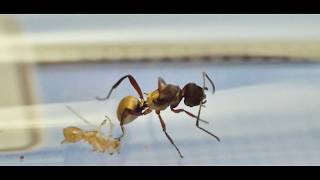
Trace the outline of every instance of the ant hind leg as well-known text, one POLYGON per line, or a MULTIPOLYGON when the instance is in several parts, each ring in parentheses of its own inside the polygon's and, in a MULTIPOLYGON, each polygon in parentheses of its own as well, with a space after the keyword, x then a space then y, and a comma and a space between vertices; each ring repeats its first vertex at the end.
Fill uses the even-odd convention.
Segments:
POLYGON ((117 81, 112 87, 108 93, 109 94, 105 97, 96 97, 97 100, 102 101, 109 99, 110 96, 113 90, 116 89, 125 78, 128 78, 131 84, 137 92, 139 95, 140 99, 143 99, 143 94, 140 87, 137 82, 133 76, 129 74, 129 75, 124 76, 117 81))

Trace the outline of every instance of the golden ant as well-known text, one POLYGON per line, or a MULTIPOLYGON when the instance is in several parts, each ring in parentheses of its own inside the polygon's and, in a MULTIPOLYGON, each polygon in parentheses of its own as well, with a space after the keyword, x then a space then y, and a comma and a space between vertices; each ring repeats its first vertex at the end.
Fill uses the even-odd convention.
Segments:
POLYGON ((213 89, 211 93, 215 93, 215 87, 213 82, 205 72, 203 72, 203 86, 201 87, 193 83, 189 83, 185 85, 182 89, 178 86, 166 83, 162 78, 158 77, 158 88, 150 93, 144 93, 147 95, 147 99, 145 101, 140 87, 135 79, 132 75, 128 75, 124 76, 117 81, 112 87, 107 96, 103 98, 97 97, 95 98, 100 101, 107 100, 110 96, 112 91, 126 78, 128 78, 131 84, 137 92, 140 98, 140 99, 133 96, 127 96, 122 99, 119 104, 117 110, 117 117, 120 122, 122 132, 122 136, 118 137, 119 141, 124 135, 124 129, 123 125, 127 124, 135 120, 139 116, 146 115, 154 110, 158 116, 163 130, 166 136, 178 152, 181 158, 183 157, 180 151, 172 139, 166 131, 166 126, 160 114, 160 112, 164 110, 170 106, 171 111, 175 113, 185 112, 188 115, 196 119, 196 127, 216 138, 219 142, 220 140, 217 136, 203 128, 199 126, 199 121, 209 123, 205 121, 200 119, 201 107, 206 103, 204 90, 209 90, 205 85, 205 78, 209 81, 213 89), (190 107, 197 106, 199 105, 198 115, 197 116, 183 109, 175 109, 179 104, 184 97, 184 104, 190 107))
MULTIPOLYGON (((113 125, 109 117, 105 116, 106 118, 95 130, 85 131, 77 127, 68 127, 63 129, 64 140, 60 143, 62 144, 67 143, 75 143, 80 141, 83 140, 92 146, 92 151, 95 151, 103 153, 106 151, 111 155, 115 152, 120 152, 120 142, 118 139, 112 138, 113 125), (106 137, 101 131, 102 126, 106 124, 107 120, 108 120, 110 126, 109 129, 109 133, 106 137)), ((86 123, 92 125, 88 121, 68 106, 67 107, 67 108, 86 123)))

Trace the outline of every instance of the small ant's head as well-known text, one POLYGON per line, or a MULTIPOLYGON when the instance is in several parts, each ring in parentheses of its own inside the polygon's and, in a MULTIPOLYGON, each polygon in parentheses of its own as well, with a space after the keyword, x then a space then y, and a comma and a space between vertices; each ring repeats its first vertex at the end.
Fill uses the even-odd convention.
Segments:
MULTIPOLYGON (((190 107, 196 106, 200 105, 200 102, 204 100, 206 97, 206 95, 204 93, 204 89, 194 83, 188 83, 188 84, 184 86, 183 91, 184 100, 184 104, 190 107)), ((204 102, 203 103, 204 105, 204 102)))
POLYGON ((63 129, 64 138, 66 138, 60 143, 74 143, 79 141, 82 140, 83 136, 83 132, 80 128, 74 127, 68 127, 63 129))

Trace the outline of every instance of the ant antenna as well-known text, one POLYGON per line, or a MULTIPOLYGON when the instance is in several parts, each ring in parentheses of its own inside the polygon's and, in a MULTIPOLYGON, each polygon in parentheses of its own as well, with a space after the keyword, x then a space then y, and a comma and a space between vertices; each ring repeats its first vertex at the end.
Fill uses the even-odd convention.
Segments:
POLYGON ((109 132, 108 136, 110 136, 111 138, 113 130, 114 129, 114 125, 111 120, 106 114, 105 117, 109 122, 110 127, 109 128, 109 132))
POLYGON ((203 73, 203 88, 204 90, 208 90, 207 86, 206 88, 205 85, 205 77, 206 77, 212 86, 213 90, 212 91, 213 95, 215 92, 215 86, 213 82, 208 75, 204 72, 203 73))
POLYGON ((91 126, 97 127, 91 123, 83 117, 69 106, 66 106, 66 108, 74 114, 80 119, 86 123, 87 124, 91 126))

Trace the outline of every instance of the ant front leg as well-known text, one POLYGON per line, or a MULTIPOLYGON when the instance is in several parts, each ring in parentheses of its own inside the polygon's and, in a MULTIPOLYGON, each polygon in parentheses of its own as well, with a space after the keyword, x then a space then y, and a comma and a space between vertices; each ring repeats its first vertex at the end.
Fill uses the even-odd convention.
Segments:
MULTIPOLYGON (((192 113, 187 111, 183 109, 174 109, 171 105, 170 107, 171 111, 173 111, 175 113, 185 112, 186 114, 192 117, 197 119, 197 116, 193 114, 192 113)), ((209 122, 201 119, 198 120, 201 121, 207 124, 209 124, 209 122)))
POLYGON ((183 157, 178 147, 177 147, 172 139, 166 131, 166 126, 160 114, 160 111, 156 111, 156 112, 158 116, 163 130, 165 134, 171 143, 175 148, 178 152, 181 158, 183 158, 183 157))
POLYGON ((199 113, 198 114, 196 123, 196 127, 207 133, 217 139, 217 141, 221 142, 220 141, 220 138, 207 130, 199 126, 200 117, 199 119, 200 115, 200 113, 202 105, 202 101, 201 101, 199 109, 199 113))
POLYGON ((97 100, 102 101, 109 99, 110 96, 113 90, 118 87, 121 82, 126 78, 128 78, 131 84, 137 92, 139 95, 140 99, 144 100, 143 99, 143 94, 140 87, 135 79, 132 75, 127 75, 123 77, 118 80, 112 87, 107 96, 103 98, 99 97, 96 97, 97 100))
MULTIPOLYGON (((215 135, 207 130, 199 126, 201 125, 199 125, 200 117, 201 109, 203 105, 206 101, 203 101, 203 99, 201 99, 200 102, 198 114, 197 116, 196 127, 207 133, 215 138, 219 141, 220 141, 220 138, 215 135)), ((213 94, 215 91, 215 87, 213 82, 205 72, 203 72, 203 90, 207 89, 205 85, 205 78, 207 78, 212 86, 213 90, 212 91, 213 94)))

